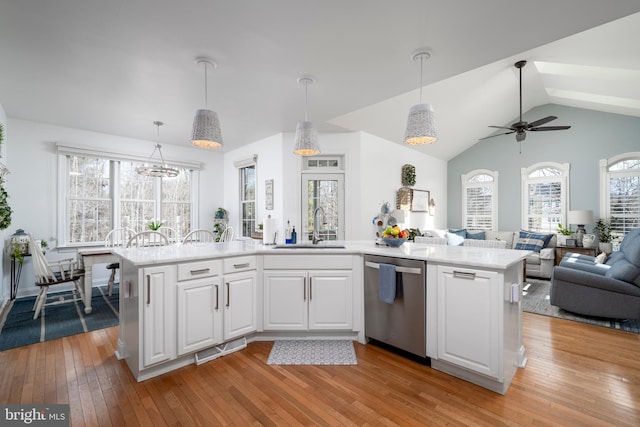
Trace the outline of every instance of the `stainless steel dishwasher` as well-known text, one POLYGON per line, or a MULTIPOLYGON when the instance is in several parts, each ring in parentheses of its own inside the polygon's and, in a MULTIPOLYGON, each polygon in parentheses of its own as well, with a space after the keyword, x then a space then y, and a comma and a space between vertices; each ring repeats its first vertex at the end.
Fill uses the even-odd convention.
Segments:
POLYGON ((426 262, 381 256, 365 255, 364 261, 365 332, 366 337, 405 351, 422 358, 426 358, 426 262), (380 264, 390 264, 395 266, 396 274, 396 295, 392 305, 380 300, 379 295, 379 272, 380 264))

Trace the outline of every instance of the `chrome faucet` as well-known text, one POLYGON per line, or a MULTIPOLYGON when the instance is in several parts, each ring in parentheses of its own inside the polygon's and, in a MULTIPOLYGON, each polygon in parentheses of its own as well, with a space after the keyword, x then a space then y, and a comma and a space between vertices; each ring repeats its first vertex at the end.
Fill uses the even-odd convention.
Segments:
POLYGON ((321 212, 322 216, 322 224, 327 224, 326 214, 322 207, 317 207, 313 213, 313 227, 312 244, 316 245, 323 240, 319 236, 318 230, 319 230, 318 218, 317 217, 318 212, 321 212))

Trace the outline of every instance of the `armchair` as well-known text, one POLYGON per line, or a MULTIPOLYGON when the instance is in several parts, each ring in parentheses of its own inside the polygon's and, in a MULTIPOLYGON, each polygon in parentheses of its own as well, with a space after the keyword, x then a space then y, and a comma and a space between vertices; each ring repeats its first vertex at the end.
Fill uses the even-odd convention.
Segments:
POLYGON ((640 229, 634 229, 625 236, 620 246, 620 251, 612 254, 604 264, 596 263, 596 257, 569 253, 564 256, 560 264, 553 269, 551 281, 550 303, 565 310, 584 315, 620 319, 640 319, 640 229))

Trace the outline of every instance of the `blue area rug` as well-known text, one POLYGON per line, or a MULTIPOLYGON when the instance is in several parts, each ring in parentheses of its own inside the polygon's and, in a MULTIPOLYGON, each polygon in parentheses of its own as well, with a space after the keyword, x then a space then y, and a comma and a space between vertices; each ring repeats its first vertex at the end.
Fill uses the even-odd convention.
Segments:
MULTIPOLYGON (((35 300, 35 296, 16 299, 12 303, 3 326, 0 331, 0 351, 44 341, 118 325, 119 290, 116 285, 110 298, 106 287, 94 287, 92 295, 92 311, 89 315, 84 313, 84 305, 80 301, 58 305, 44 307, 38 319, 33 319, 33 307, 35 300)), ((50 295, 71 296, 70 291, 50 295)))
POLYGON ((544 280, 527 278, 524 288, 522 307, 523 311, 532 313, 590 324, 640 334, 640 320, 609 319, 585 316, 566 311, 550 304, 550 281, 544 280))

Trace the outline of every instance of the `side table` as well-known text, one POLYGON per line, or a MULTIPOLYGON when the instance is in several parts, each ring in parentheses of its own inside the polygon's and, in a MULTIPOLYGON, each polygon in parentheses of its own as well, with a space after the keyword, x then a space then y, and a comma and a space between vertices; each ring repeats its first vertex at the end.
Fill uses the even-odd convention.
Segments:
POLYGON ((559 265, 564 255, 569 252, 587 255, 596 257, 597 253, 596 248, 574 247, 563 246, 559 246, 555 248, 555 265, 559 265))

